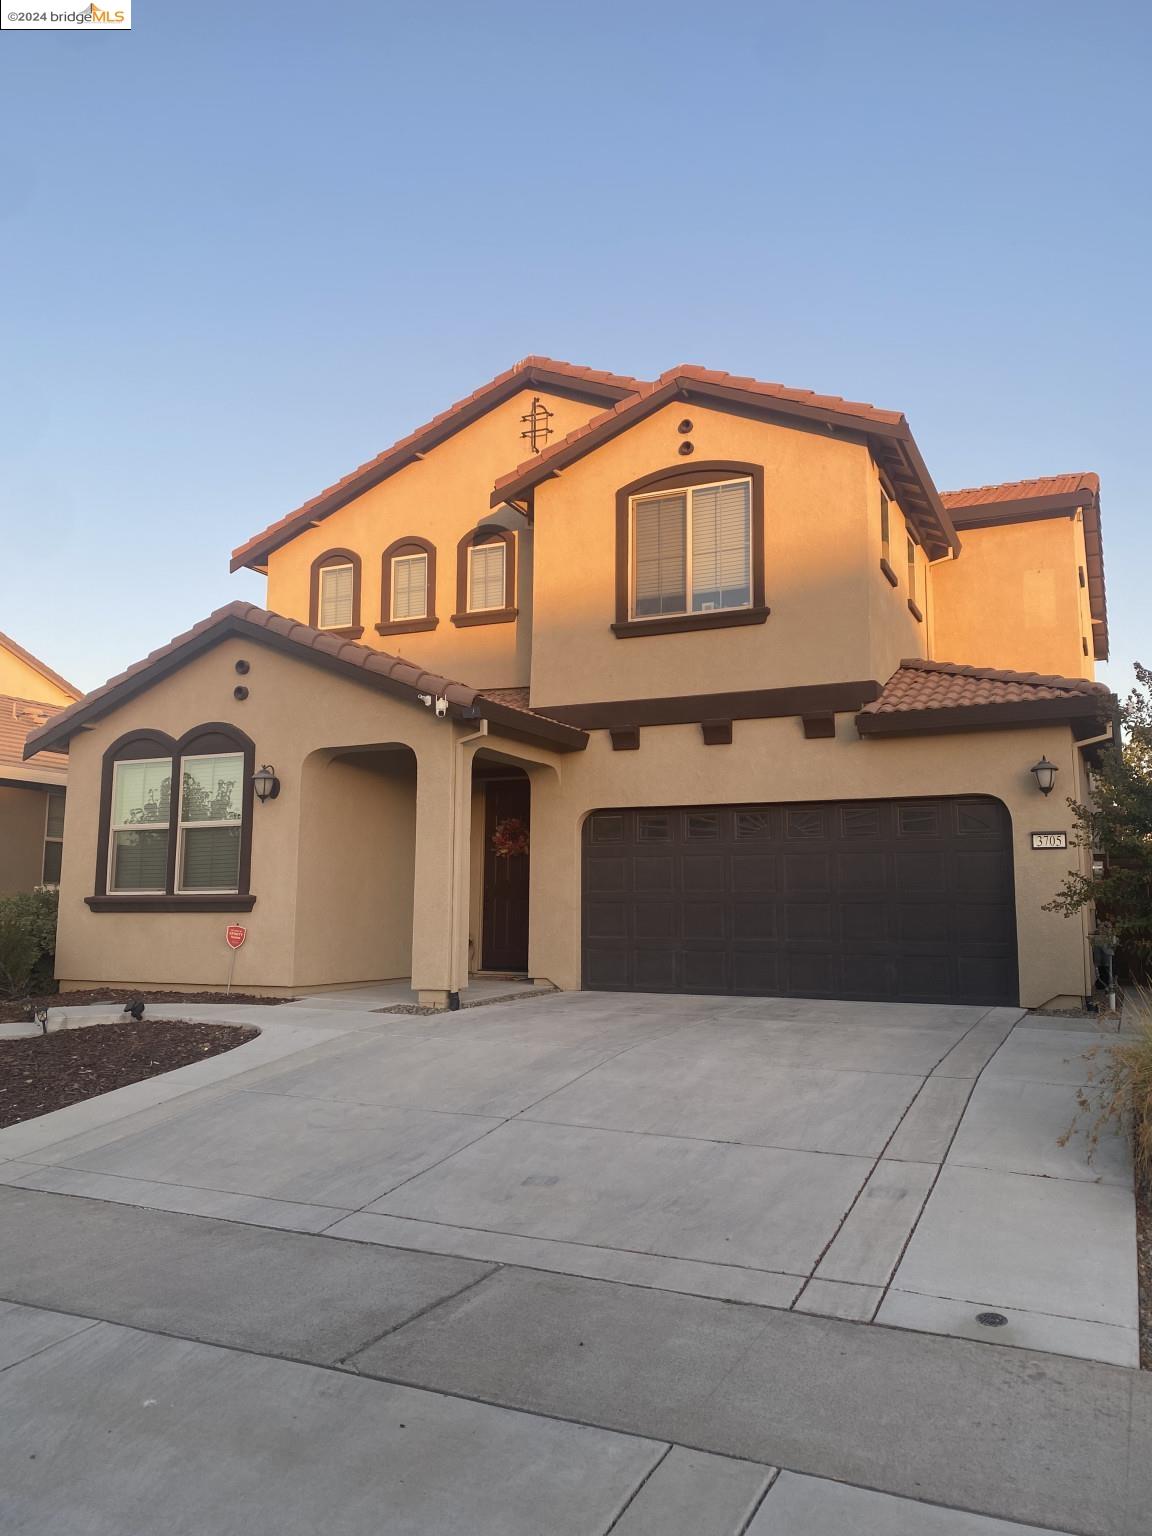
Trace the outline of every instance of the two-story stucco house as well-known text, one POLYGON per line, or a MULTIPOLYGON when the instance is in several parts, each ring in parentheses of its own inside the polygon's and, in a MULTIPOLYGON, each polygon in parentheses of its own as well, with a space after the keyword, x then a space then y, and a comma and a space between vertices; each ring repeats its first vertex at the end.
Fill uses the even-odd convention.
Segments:
POLYGON ((0 897, 30 890, 40 884, 56 885, 60 877, 68 758, 56 752, 25 753, 27 737, 81 697, 79 690, 8 635, 0 632, 0 897))
POLYGON ((231 564, 267 573, 267 609, 234 602, 48 722, 28 749, 68 749, 70 782, 58 966, 64 988, 98 983, 217 987, 227 971, 226 924, 248 926, 235 984, 280 993, 408 976, 424 1001, 450 1004, 477 971, 518 972, 562 987, 1037 1005, 1090 990, 1088 925, 1043 910, 1079 851, 1050 847, 1073 829, 1066 799, 1086 794, 1086 762, 1110 736, 1115 700, 1091 678, 1108 647, 1097 478, 1079 474, 940 495, 901 413, 687 365, 648 382, 530 357, 240 546, 231 564))

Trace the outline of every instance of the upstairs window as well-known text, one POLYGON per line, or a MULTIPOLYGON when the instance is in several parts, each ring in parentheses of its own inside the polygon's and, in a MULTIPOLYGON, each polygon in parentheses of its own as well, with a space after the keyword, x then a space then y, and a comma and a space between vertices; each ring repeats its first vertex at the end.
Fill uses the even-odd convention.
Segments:
POLYGON ((355 552, 346 549, 328 550, 312 563, 310 582, 309 622, 313 627, 355 639, 362 634, 360 611, 361 583, 361 560, 355 552))
POLYGON ((391 601, 389 619, 394 622, 424 618, 428 615, 428 555, 423 552, 395 555, 391 562, 391 601))
POLYGON ((166 889, 171 808, 172 758, 167 757, 114 762, 108 869, 108 890, 117 893, 163 893, 166 889))
POLYGON ((181 759, 182 780, 178 848, 178 889, 180 893, 230 893, 239 890, 240 845, 244 781, 244 754, 227 754, 186 756, 181 759))
POLYGON ((907 575, 909 600, 914 603, 917 601, 917 585, 916 546, 909 537, 906 541, 907 551, 907 575))
POLYGON ((880 522, 882 553, 882 558, 890 563, 891 555, 890 524, 890 507, 888 495, 882 490, 880 496, 880 522))
POLYGON ((65 792, 62 788, 48 790, 42 873, 42 884, 56 886, 60 882, 65 808, 65 792))
POLYGON ((503 541, 472 545, 468 551, 468 580, 467 611, 473 613, 504 609, 506 605, 506 547, 503 541))
POLYGON ((347 628, 353 624, 354 602, 354 571, 351 563, 325 565, 320 571, 319 627, 323 629, 347 628))
POLYGON ((638 619, 690 613, 698 614, 749 607, 751 600, 751 482, 745 478, 631 498, 632 589, 631 617, 638 619))

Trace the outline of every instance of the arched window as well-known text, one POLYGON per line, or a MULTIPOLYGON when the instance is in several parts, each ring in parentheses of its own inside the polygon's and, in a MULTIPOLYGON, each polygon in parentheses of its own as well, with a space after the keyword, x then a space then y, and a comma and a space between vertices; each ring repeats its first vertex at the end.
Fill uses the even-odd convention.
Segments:
POLYGON ((427 631, 437 627, 436 604, 436 549, 429 541, 412 536, 396 540, 383 552, 381 576, 381 616, 376 628, 382 634, 427 631))
POLYGON ((617 609, 613 630, 620 638, 764 622, 769 612, 764 605, 764 477, 762 465, 715 461, 661 471, 624 485, 617 493, 617 609))
POLYGON ((361 562, 358 553, 344 549, 333 549, 317 557, 311 566, 309 620, 313 627, 349 638, 357 638, 364 632, 361 620, 361 562))
POLYGON ((518 615, 516 603, 516 541, 512 531, 493 525, 487 525, 468 532, 458 545, 457 574, 457 610, 452 617, 453 624, 465 626, 514 621, 518 615))
POLYGON ((248 910, 255 900, 250 896, 253 742, 233 726, 215 723, 196 727, 177 741, 161 732, 139 731, 119 738, 104 754, 95 895, 88 902, 97 910, 248 910))

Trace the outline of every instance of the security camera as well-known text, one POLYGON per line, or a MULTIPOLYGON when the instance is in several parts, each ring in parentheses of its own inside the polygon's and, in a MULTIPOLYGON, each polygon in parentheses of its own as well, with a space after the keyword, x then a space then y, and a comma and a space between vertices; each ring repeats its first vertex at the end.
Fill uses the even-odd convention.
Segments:
POLYGON ((444 697, 437 697, 435 701, 435 714, 438 719, 446 718, 448 711, 448 700, 444 697))

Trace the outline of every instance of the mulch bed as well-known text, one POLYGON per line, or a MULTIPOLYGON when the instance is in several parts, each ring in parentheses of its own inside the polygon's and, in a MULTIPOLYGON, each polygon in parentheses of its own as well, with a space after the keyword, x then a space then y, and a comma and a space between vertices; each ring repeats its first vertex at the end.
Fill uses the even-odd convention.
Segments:
POLYGON ((237 1047, 261 1033, 257 1028, 145 1019, 54 1032, 50 1034, 0 1042, 0 1127, 9 1126, 132 1083, 138 1082, 237 1047))
POLYGON ((289 1002, 291 998, 258 996, 234 992, 180 992, 139 989, 135 990, 95 988, 86 990, 47 994, 0 1003, 0 1023, 24 1021, 32 1017, 32 1009, 79 1006, 95 1003, 124 1003, 138 999, 148 1003, 217 1003, 273 1005, 289 1002))

